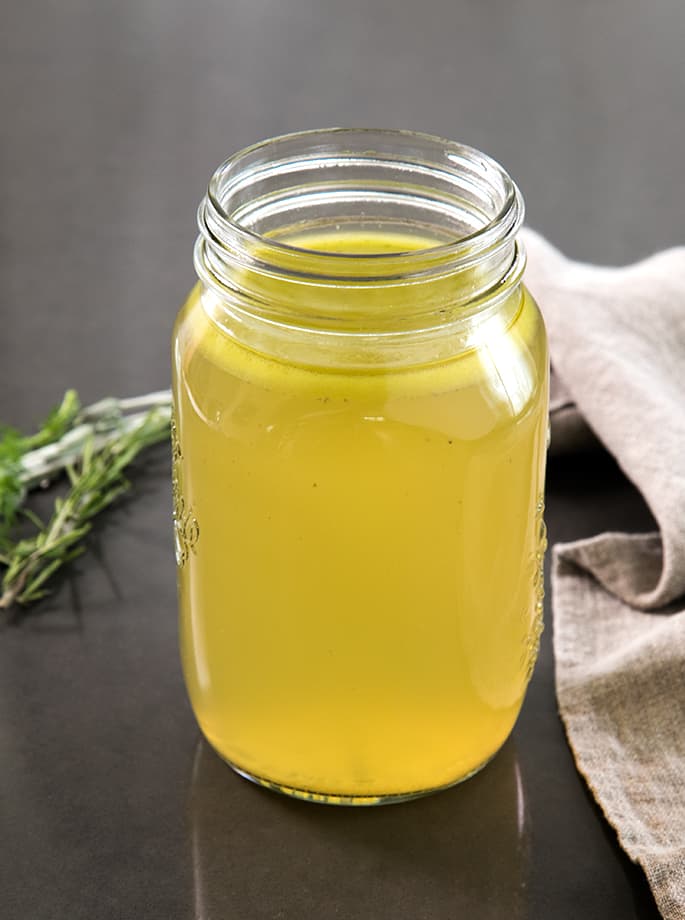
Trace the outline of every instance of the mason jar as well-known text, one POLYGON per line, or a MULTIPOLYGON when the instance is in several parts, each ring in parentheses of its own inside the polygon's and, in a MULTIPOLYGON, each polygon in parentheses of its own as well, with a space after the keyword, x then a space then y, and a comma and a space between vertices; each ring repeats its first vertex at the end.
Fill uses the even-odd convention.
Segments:
POLYGON ((235 154, 216 169, 200 207, 195 262, 198 280, 178 318, 174 335, 173 489, 182 661, 192 707, 207 741, 239 774, 271 788, 316 802, 371 804, 403 799, 452 785, 479 770, 503 744, 516 720, 535 661, 542 626, 543 490, 548 408, 548 358, 543 319, 522 282, 525 258, 516 236, 523 217, 522 196, 501 165, 473 148, 435 137, 398 131, 332 129, 274 138, 235 154))

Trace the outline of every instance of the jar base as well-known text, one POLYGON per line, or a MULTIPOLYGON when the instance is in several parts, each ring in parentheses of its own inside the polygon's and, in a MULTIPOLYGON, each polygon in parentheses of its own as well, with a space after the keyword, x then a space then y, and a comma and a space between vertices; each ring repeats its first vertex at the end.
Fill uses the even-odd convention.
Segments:
POLYGON ((445 784, 414 790, 407 792, 365 795, 361 794, 340 794, 324 793, 285 785, 254 774, 226 758, 212 746, 219 757, 238 775, 254 784, 292 798, 325 805, 366 807, 401 803, 420 798, 449 789, 466 781, 478 773, 497 755, 496 751, 467 773, 445 784))

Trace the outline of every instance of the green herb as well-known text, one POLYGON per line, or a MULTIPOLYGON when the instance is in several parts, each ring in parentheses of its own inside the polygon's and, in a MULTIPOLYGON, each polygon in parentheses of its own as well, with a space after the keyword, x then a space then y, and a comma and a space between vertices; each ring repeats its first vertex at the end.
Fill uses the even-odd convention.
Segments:
POLYGON ((76 392, 68 391, 61 404, 48 417, 38 433, 27 438, 8 428, 0 430, 0 566, 4 567, 0 591, 0 609, 7 609, 16 603, 28 604, 47 594, 46 583, 66 563, 84 551, 84 539, 90 530, 92 519, 130 487, 123 471, 145 447, 168 438, 170 426, 170 394, 166 391, 126 400, 107 398, 81 411, 76 392), (28 490, 40 484, 44 486, 64 471, 70 479, 67 495, 57 499, 50 520, 45 523, 23 506, 28 490), (20 517, 31 522, 36 530, 31 536, 13 539, 20 517))
POLYGON ((32 452, 60 439, 72 426, 80 410, 79 398, 74 390, 68 390, 61 404, 50 412, 37 433, 31 436, 22 436, 17 430, 0 425, 0 541, 15 521, 17 511, 25 498, 28 485, 24 473, 22 460, 32 452))

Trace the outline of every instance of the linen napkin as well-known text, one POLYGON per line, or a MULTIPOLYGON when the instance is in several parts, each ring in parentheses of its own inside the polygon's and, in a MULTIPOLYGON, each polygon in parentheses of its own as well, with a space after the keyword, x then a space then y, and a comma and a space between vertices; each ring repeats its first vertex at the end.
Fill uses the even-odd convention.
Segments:
POLYGON ((549 333, 554 382, 552 397, 552 439, 561 448, 595 433, 643 495, 658 524, 659 532, 634 535, 613 532, 553 547, 552 592, 557 698, 575 760, 628 855, 643 867, 662 915, 669 920, 685 920, 685 247, 671 249, 625 268, 600 267, 570 261, 541 237, 528 229, 523 236, 529 259, 525 282, 541 307, 549 333))

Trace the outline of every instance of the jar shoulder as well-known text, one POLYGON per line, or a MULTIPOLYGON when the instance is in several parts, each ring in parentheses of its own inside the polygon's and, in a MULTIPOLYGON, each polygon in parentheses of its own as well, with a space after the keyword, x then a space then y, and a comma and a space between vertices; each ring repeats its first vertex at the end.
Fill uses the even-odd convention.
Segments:
POLYGON ((482 337, 476 346, 447 360, 404 368, 375 369, 373 373, 354 372, 347 369, 325 368, 289 361, 287 355, 269 356, 242 345, 214 322, 203 305, 199 284, 190 293, 177 318, 174 329, 173 352, 174 374, 178 384, 190 390, 196 404, 212 403, 240 390, 246 400, 251 390, 268 392, 275 399, 351 400, 368 406, 390 400, 435 401, 459 394, 471 404, 482 404, 484 412, 495 408, 498 417, 522 415, 533 404, 547 399, 548 349, 543 319, 538 305, 527 291, 522 290, 520 307, 512 322, 482 337))

